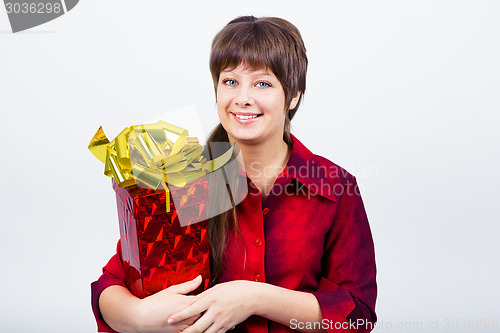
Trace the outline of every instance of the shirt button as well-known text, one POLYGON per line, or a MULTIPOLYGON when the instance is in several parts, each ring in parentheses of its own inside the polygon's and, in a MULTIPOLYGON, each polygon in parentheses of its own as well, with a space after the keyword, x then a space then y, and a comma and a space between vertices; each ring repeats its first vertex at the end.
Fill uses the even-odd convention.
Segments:
POLYGON ((256 238, 258 239, 255 239, 254 243, 256 247, 258 247, 262 245, 262 240, 260 238, 256 238))
POLYGON ((269 207, 268 209, 267 207, 262 210, 263 215, 267 215, 269 212, 269 207))
POLYGON ((256 274, 254 277, 254 281, 258 282, 262 282, 262 278, 260 274, 256 274))

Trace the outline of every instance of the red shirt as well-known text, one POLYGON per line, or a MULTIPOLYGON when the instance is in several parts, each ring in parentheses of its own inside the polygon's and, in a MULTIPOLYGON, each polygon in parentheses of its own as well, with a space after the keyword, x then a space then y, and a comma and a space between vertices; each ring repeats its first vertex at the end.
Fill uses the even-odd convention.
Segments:
MULTIPOLYGON (((325 158, 313 154, 298 140, 292 134, 292 150, 287 166, 276 180, 273 188, 262 204, 260 192, 248 178, 249 190, 247 197, 237 206, 238 223, 248 252, 245 260, 242 240, 229 232, 226 254, 226 268, 218 282, 237 280, 248 280, 259 281, 298 291, 311 292, 318 300, 323 318, 322 325, 330 333, 339 328, 344 332, 370 332, 376 320, 375 305, 377 290, 373 240, 364 207, 355 178, 345 170, 325 158), (356 331, 354 323, 359 325, 356 331)), ((103 269, 103 274, 92 286, 92 304, 99 331, 114 332, 103 320, 98 307, 98 297, 106 287, 115 284, 124 285, 124 272, 118 244, 117 252, 103 269)), ((259 316, 252 316, 237 326, 234 332, 269 333, 288 332, 300 327, 298 322, 291 322, 288 327, 259 316)))

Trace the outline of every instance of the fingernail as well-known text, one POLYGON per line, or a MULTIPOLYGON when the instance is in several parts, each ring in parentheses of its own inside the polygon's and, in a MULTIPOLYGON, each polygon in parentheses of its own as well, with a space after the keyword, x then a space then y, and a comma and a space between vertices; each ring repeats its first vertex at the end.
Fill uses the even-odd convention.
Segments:
POLYGON ((167 324, 171 324, 175 323, 175 320, 171 318, 170 319, 169 318, 167 322, 169 323, 167 324))

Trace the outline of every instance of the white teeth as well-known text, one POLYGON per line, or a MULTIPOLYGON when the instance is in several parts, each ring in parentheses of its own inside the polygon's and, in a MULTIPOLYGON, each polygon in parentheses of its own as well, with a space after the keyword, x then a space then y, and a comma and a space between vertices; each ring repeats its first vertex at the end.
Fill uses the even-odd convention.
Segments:
POLYGON ((242 120, 248 119, 252 119, 257 117, 257 115, 246 116, 240 115, 236 115, 235 113, 235 116, 239 119, 244 119, 242 120))

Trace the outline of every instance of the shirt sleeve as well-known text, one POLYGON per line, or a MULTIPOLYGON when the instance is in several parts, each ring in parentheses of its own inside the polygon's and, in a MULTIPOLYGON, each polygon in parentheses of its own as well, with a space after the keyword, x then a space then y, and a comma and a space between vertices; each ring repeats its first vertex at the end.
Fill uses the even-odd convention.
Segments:
POLYGON ((375 312, 375 304, 377 292, 376 279, 376 270, 374 248, 371 232, 366 214, 355 177, 354 176, 344 188, 332 226, 325 239, 325 248, 323 274, 317 290, 312 292, 318 300, 323 319, 322 323, 328 333, 341 331, 348 332, 368 333, 374 328, 377 318, 375 312))
POLYGON ((121 256, 121 246, 120 241, 118 241, 117 252, 103 268, 103 273, 99 278, 99 279, 91 284, 91 300, 92 308, 97 324, 97 328, 98 332, 105 332, 118 333, 109 326, 104 320, 99 308, 99 298, 102 291, 106 288, 112 285, 120 285, 126 287, 125 280, 125 272, 121 256))

